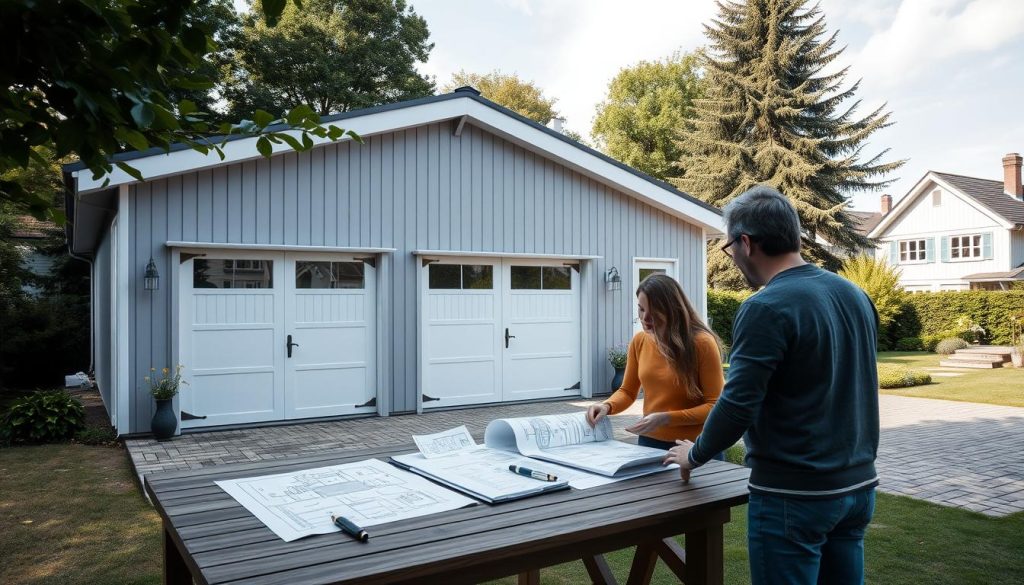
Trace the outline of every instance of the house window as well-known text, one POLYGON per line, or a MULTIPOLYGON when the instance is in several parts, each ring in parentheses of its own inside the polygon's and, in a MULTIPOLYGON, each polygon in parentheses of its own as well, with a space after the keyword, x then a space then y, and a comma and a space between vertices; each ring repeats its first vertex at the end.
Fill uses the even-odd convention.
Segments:
POLYGON ((568 267, 536 266, 512 266, 510 287, 514 290, 571 290, 571 276, 568 267))
POLYGON ((363 289, 365 285, 364 280, 364 262, 331 262, 309 261, 296 261, 295 266, 296 289, 363 289))
POLYGON ((899 258, 900 262, 921 262, 927 260, 926 253, 926 240, 921 239, 919 240, 904 240, 899 242, 899 258))
POLYGON ((933 207, 941 206, 941 200, 942 202, 941 194, 940 190, 937 189, 932 192, 932 203, 933 207))
POLYGON ((954 236, 950 237, 950 259, 957 260, 977 259, 982 257, 982 237, 979 233, 974 235, 954 236))

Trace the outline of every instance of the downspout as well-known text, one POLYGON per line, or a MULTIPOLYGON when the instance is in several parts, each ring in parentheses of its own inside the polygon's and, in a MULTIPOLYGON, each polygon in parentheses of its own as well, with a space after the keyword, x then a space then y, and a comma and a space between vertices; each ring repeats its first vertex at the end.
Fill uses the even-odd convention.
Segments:
POLYGON ((65 193, 64 192, 66 219, 64 228, 69 257, 89 264, 90 284, 89 298, 90 360, 88 371, 89 375, 95 375, 95 328, 94 301, 95 293, 94 289, 96 281, 93 260, 88 258, 76 255, 73 250, 73 219, 75 211, 74 180, 70 173, 64 173, 65 193))

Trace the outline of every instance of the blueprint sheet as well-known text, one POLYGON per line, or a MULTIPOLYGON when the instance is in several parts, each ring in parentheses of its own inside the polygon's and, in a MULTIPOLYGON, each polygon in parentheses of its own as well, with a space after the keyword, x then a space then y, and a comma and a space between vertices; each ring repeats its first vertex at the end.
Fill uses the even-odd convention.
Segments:
POLYGON ((475 501, 431 482, 419 476, 375 459, 275 475, 219 481, 214 482, 245 507, 282 539, 288 542, 307 536, 341 531, 330 520, 331 514, 342 515, 363 528, 376 525, 475 505, 475 501))

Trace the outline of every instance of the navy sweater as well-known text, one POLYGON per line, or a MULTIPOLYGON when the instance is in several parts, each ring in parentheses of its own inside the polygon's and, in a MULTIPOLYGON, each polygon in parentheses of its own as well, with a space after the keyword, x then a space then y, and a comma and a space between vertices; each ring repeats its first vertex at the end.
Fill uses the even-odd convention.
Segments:
POLYGON ((878 484, 874 465, 879 439, 878 393, 876 358, 877 312, 865 293, 847 280, 808 263, 780 273, 741 305, 734 322, 730 368, 725 388, 690 453, 691 464, 698 466, 743 437, 747 448, 746 463, 751 469, 750 490, 806 498, 832 496, 878 484))

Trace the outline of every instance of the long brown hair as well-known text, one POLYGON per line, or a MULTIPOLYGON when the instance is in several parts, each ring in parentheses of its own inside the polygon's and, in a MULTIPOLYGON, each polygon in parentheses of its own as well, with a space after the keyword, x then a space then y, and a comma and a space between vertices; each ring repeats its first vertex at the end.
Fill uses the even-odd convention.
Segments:
POLYGON ((679 381, 685 383, 688 396, 692 399, 699 399, 704 395, 698 383, 696 337, 701 332, 709 334, 714 340, 721 354, 721 344, 719 338, 702 320, 676 280, 664 274, 652 274, 643 280, 639 285, 636 292, 637 297, 642 291, 647 298, 648 308, 655 316, 656 326, 653 336, 660 351, 669 362, 676 374, 679 381))

